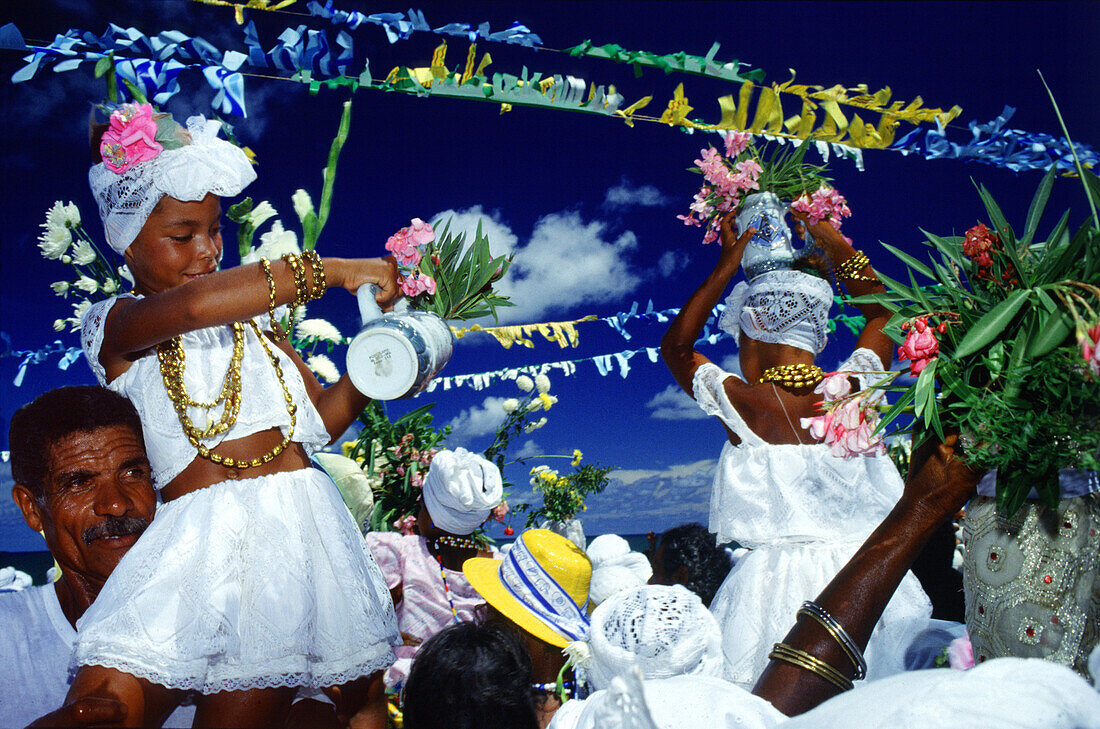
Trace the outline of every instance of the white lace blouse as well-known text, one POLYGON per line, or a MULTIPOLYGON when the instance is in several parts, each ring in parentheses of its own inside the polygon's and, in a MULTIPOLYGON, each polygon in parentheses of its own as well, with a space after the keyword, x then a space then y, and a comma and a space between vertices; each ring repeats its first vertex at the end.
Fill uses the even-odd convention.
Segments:
MULTIPOLYGON (((86 357, 99 382, 131 400, 142 420, 145 444, 152 467, 155 486, 159 490, 182 472, 198 455, 185 436, 163 382, 156 353, 152 348, 136 360, 128 370, 110 382, 99 360, 104 334, 104 323, 111 308, 119 298, 141 298, 125 294, 92 305, 83 316, 81 324, 81 342, 86 357)), ((275 427, 280 428, 285 435, 290 424, 283 393, 274 369, 254 331, 246 325, 241 373, 242 398, 237 420, 230 430, 203 442, 210 449, 224 440, 232 440, 275 427)), ((228 325, 186 332, 181 338, 185 359, 184 381, 191 400, 210 402, 219 395, 232 354, 232 330, 228 325)), ((330 439, 320 415, 309 399, 299 371, 287 354, 269 343, 270 349, 280 360, 284 381, 297 407, 293 439, 311 453, 326 445, 330 439)), ((190 408, 190 416, 197 427, 204 427, 206 414, 220 415, 220 408, 212 411, 190 408)), ((261 329, 271 331, 267 315, 255 318, 261 329)))
MULTIPOLYGON (((862 541, 885 516, 901 496, 902 481, 890 458, 859 456, 848 459, 833 456, 829 446, 813 442, 807 433, 802 437, 806 444, 769 444, 751 430, 729 400, 723 384, 727 377, 737 377, 710 362, 696 369, 693 385, 694 397, 704 412, 719 417, 741 440, 740 446, 725 442, 718 463, 711 500, 710 527, 720 543, 734 539, 749 548, 831 542, 862 541)), ((864 372, 882 371, 881 362, 871 350, 860 349, 837 370, 864 372)), ((856 377, 862 381, 878 379, 871 375, 856 377)))

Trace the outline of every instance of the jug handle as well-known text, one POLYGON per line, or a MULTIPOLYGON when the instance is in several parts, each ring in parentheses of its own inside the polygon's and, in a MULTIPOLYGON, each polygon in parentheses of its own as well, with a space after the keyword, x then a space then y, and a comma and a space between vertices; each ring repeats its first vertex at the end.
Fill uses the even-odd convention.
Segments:
MULTIPOLYGON (((362 322, 366 323, 382 317, 383 313, 374 296, 382 289, 375 284, 367 284, 359 287, 356 293, 362 322)), ((394 305, 393 311, 397 313, 405 313, 408 309, 408 300, 402 296, 394 305)))

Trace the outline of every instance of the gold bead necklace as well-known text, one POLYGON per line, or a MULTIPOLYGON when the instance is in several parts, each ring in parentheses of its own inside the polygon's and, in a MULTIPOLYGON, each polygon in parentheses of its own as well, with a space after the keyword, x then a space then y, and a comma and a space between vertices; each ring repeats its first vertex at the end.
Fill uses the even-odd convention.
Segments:
POLYGON ((814 386, 824 378, 824 371, 816 365, 799 363, 790 365, 782 365, 766 369, 759 381, 760 383, 775 382, 787 388, 797 389, 814 386))
POLYGON ((242 469, 261 466, 274 460, 290 443, 296 423, 296 406, 286 384, 280 363, 254 321, 249 321, 250 325, 259 339, 267 357, 272 364, 283 393, 290 422, 287 435, 270 451, 253 459, 236 459, 215 454, 201 442, 229 430, 235 423, 239 413, 241 396, 241 370, 243 359, 243 324, 232 323, 234 342, 233 351, 220 396, 212 403, 198 403, 188 396, 183 377, 185 363, 181 337, 177 336, 156 346, 162 376, 168 396, 172 402, 185 435, 201 457, 226 467, 242 469), (209 410, 224 402, 225 406, 220 419, 203 429, 196 428, 188 413, 188 406, 209 410))

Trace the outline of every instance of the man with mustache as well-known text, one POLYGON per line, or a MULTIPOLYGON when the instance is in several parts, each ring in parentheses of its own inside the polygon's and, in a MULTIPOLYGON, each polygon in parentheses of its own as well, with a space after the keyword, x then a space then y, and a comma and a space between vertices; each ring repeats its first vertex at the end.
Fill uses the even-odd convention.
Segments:
MULTIPOLYGON (((102 387, 63 387, 47 392, 16 412, 11 421, 9 436, 13 480, 12 495, 30 529, 41 532, 61 571, 54 583, 0 595, 0 620, 6 636, 0 647, 0 727, 22 726, 61 706, 68 688, 68 666, 77 621, 94 600, 105 581, 154 516, 156 499, 138 415, 128 400, 102 387)), ((63 709, 51 716, 53 721, 91 721, 116 719, 122 705, 107 702, 63 709)), ((170 717, 166 726, 190 726, 193 709, 185 706, 170 717)))

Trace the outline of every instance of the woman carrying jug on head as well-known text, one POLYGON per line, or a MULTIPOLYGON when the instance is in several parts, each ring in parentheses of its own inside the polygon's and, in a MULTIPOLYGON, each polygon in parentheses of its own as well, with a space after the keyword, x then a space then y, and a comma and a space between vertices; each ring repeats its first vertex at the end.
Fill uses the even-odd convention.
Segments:
MULTIPOLYGON (((709 414, 720 419, 727 437, 718 462, 711 499, 710 526, 719 543, 735 540, 751 550, 734 566, 710 606, 722 627, 728 679, 750 688, 765 667, 773 644, 781 640, 803 601, 812 600, 845 563, 901 496, 902 481, 888 456, 839 457, 798 424, 817 414, 823 396, 814 389, 824 377, 814 358, 825 348, 833 292, 829 282, 804 261, 793 261, 789 239, 775 244, 773 229, 762 241, 754 227, 735 234, 733 211, 721 221, 721 249, 716 266, 682 308, 662 339, 662 357, 679 385, 709 414), (719 326, 738 339, 741 375, 724 372, 693 346, 724 289, 744 262, 748 282, 739 282, 728 299, 719 326)), ((884 613, 866 651, 871 678, 902 671, 904 651, 911 637, 925 626, 932 607, 915 577, 908 574, 884 613)), ((890 313, 879 305, 859 305, 867 321, 852 355, 836 370, 848 373, 852 390, 876 383, 892 359, 892 342, 882 331, 890 313)), ((884 290, 862 253, 826 221, 809 226, 809 231, 834 264, 837 275, 854 297, 884 290)), ((805 235, 804 216, 792 212, 798 232, 805 235)))

